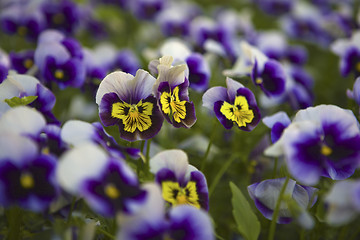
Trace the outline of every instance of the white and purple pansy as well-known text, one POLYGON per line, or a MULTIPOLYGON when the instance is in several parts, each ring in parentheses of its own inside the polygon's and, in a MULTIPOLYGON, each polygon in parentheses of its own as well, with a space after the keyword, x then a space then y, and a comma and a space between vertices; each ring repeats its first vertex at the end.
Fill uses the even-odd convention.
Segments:
POLYGON ((46 30, 40 35, 37 47, 34 54, 35 64, 39 67, 40 73, 46 84, 50 84, 52 82, 56 82, 60 88, 73 87, 81 87, 85 80, 86 74, 86 70, 81 44, 76 40, 71 38, 67 38, 60 33, 54 30, 46 30))
POLYGON ((63 141, 70 145, 75 146, 88 142, 92 142, 100 145, 109 152, 109 154, 113 156, 118 157, 125 159, 125 154, 137 159, 139 156, 140 150, 136 148, 125 147, 118 145, 114 138, 106 133, 102 125, 98 122, 90 123, 78 120, 68 120, 63 126, 61 132, 61 137, 63 141))
POLYGON ((271 128, 271 139, 273 143, 277 141, 281 136, 284 130, 291 122, 290 118, 288 116, 285 112, 281 111, 273 115, 265 117, 262 120, 265 125, 270 128, 271 128))
POLYGON ((285 156, 286 163, 289 171, 296 180, 308 185, 313 185, 317 183, 321 176, 327 177, 336 180, 342 180, 351 176, 360 163, 360 136, 359 123, 352 112, 333 105, 321 105, 314 107, 310 107, 297 113, 293 121, 284 131, 280 139, 266 150, 265 154, 269 156, 285 156))
POLYGON ((14 133, 4 132, 0 136, 0 204, 5 207, 16 205, 29 210, 38 212, 46 210, 57 197, 59 192, 59 188, 55 176, 55 172, 57 164, 56 158, 48 154, 41 154, 36 143, 28 138, 14 133))
POLYGON ((60 185, 68 192, 75 195, 82 196, 93 210, 102 215, 108 217, 113 217, 119 212, 131 213, 136 210, 136 206, 141 205, 146 197, 146 192, 141 189, 137 177, 130 168, 125 163, 122 159, 110 156, 101 148, 93 143, 88 142, 75 147, 64 154, 60 160, 57 175, 60 185))
POLYGON ((37 97, 29 106, 33 107, 40 111, 46 118, 48 122, 57 124, 59 123, 53 114, 52 111, 56 101, 55 96, 48 88, 41 84, 39 80, 32 76, 23 74, 16 74, 11 72, 3 83, 0 84, 0 101, 0 116, 6 111, 10 109, 10 107, 5 101, 5 99, 10 99, 14 97, 22 98, 28 96, 35 96, 37 97))
POLYGON ((163 239, 186 240, 198 239, 209 240, 213 240, 214 237, 212 224, 208 214, 203 210, 187 205, 182 205, 172 208, 166 213, 163 199, 161 199, 161 192, 158 186, 152 184, 148 184, 143 187, 146 189, 148 198, 144 204, 135 215, 129 217, 120 215, 119 220, 121 227, 116 239, 123 240, 150 239, 163 239))
POLYGON ((345 77, 349 75, 350 73, 354 73, 356 77, 360 76, 360 31, 354 31, 350 39, 339 39, 335 41, 334 42, 331 46, 331 50, 340 57, 340 73, 345 77))
POLYGON ((222 125, 227 129, 231 129, 235 125, 241 129, 241 130, 250 131, 255 128, 260 120, 260 113, 256 101, 254 94, 247 88, 238 82, 230 78, 226 78, 227 88, 219 86, 211 88, 205 92, 202 99, 203 101, 203 106, 215 112, 216 116, 222 125))
POLYGON ((181 127, 190 128, 195 124, 196 120, 195 110, 193 102, 189 101, 188 91, 189 83, 187 76, 187 68, 185 64, 172 66, 173 58, 170 56, 165 56, 159 59, 157 67, 158 73, 158 77, 156 82, 154 85, 154 91, 157 98, 159 107, 165 119, 175 127, 177 128, 181 127))
MULTIPOLYGON (((284 193, 284 199, 289 198, 295 201, 299 208, 295 212, 297 213, 294 215, 286 200, 280 204, 279 214, 278 216, 277 223, 284 224, 290 223, 295 218, 301 221, 301 219, 306 213, 306 209, 313 206, 317 200, 317 196, 315 195, 318 190, 312 187, 304 186, 297 184, 294 180, 290 179, 288 180, 284 193)), ((265 180, 261 182, 252 184, 247 188, 250 196, 254 201, 255 205, 265 218, 272 220, 274 211, 282 188, 285 182, 285 178, 280 178, 278 179, 271 179, 265 180)))
POLYGON ((141 69, 136 72, 135 78, 133 75, 118 71, 111 73, 104 78, 100 85, 96 95, 96 102, 99 106, 99 113, 101 121, 105 126, 119 125, 120 137, 126 140, 131 141, 149 139, 155 136, 160 130, 163 122, 163 118, 158 108, 156 99, 152 94, 152 88, 156 80, 147 72, 141 69))
POLYGON ((191 205, 199 209, 202 209, 207 211, 209 206, 208 191, 206 179, 202 172, 201 172, 191 165, 188 164, 188 159, 186 153, 181 150, 175 149, 160 152, 152 158, 150 160, 150 170, 155 176, 156 182, 161 186, 163 199, 169 204, 174 207, 175 206, 186 204, 191 205))
POLYGON ((8 54, 1 49, 0 50, 0 83, 2 83, 6 78, 8 74, 9 70, 11 66, 11 62, 8 54))
POLYGON ((24 74, 28 72, 34 65, 34 50, 30 49, 31 50, 24 50, 20 52, 14 53, 16 52, 10 52, 9 56, 10 58, 11 64, 11 68, 17 71, 17 73, 22 74, 24 74))

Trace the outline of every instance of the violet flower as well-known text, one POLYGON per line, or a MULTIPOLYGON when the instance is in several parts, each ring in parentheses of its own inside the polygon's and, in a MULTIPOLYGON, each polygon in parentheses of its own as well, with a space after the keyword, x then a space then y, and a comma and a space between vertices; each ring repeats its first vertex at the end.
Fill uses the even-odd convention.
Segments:
POLYGON ((254 129, 258 123, 260 119, 260 113, 256 103, 255 95, 247 88, 246 88, 240 83, 235 81, 230 78, 227 78, 226 81, 227 88, 221 87, 215 87, 211 88, 204 93, 203 98, 203 106, 215 112, 216 116, 222 125, 227 129, 231 129, 235 125, 242 130, 246 131, 250 131, 254 129))
MULTIPOLYGON (((297 209, 292 209, 286 201, 282 202, 280 206, 278 218, 277 223, 283 224, 287 224, 291 222, 294 218, 298 218, 300 221, 303 216, 307 214, 306 209, 313 206, 318 198, 313 196, 318 192, 316 188, 304 186, 297 184, 294 180, 290 179, 286 186, 283 199, 289 198, 294 201, 298 207, 297 209)), ((265 180, 259 183, 255 183, 247 187, 250 196, 254 201, 257 208, 262 214, 266 219, 272 220, 274 211, 280 194, 281 189, 283 186, 286 178, 282 178, 278 179, 273 179, 265 180)), ((309 222, 299 222, 307 228, 311 228, 314 224, 313 220, 306 218, 311 221, 309 222)))
POLYGON ((30 68, 34 66, 34 50, 27 50, 16 53, 11 51, 9 55, 11 63, 11 68, 15 70, 20 74, 25 74, 30 68))
POLYGON ((161 114, 157 106, 156 98, 151 94, 153 85, 155 83, 155 79, 146 71, 139 69, 135 76, 120 71, 111 73, 102 81, 97 92, 96 98, 96 102, 99 106, 99 113, 101 121, 105 126, 118 125, 120 133, 120 137, 126 140, 131 141, 145 139, 149 139, 153 137, 160 131, 163 121, 161 114))
POLYGON ((317 183, 321 176, 327 177, 336 180, 342 180, 351 176, 360 163, 360 132, 357 120, 352 112, 333 105, 321 105, 314 107, 310 107, 297 113, 293 121, 284 131, 280 139, 266 150, 265 154, 269 156, 285 156, 285 160, 289 171, 296 180, 308 185, 313 185, 317 183))
POLYGON ((208 198, 208 190, 205 176, 201 172, 191 165, 188 164, 188 159, 186 153, 181 150, 167 150, 159 153, 150 159, 150 170, 155 176, 156 182, 161 186, 163 199, 173 207, 185 204, 193 206, 199 209, 208 210, 209 199, 208 198))

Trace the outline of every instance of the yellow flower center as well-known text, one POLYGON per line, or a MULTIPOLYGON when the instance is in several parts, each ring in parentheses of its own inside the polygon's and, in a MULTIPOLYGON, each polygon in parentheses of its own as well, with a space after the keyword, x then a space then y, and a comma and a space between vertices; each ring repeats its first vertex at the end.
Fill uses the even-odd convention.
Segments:
POLYGON ((107 196, 112 199, 115 199, 119 197, 120 195, 120 191, 115 187, 116 186, 110 183, 106 185, 104 191, 107 196))
POLYGON ((224 102, 220 109, 220 111, 227 119, 231 121, 236 122, 239 127, 244 127, 248 124, 251 123, 254 118, 254 114, 252 110, 250 109, 247 101, 245 97, 243 96, 237 96, 235 99, 234 105, 227 103, 229 102, 224 102))
POLYGON ((182 119, 185 119, 186 115, 186 101, 180 101, 179 96, 179 87, 175 87, 173 91, 174 92, 167 93, 169 92, 164 92, 162 93, 160 98, 160 102, 162 106, 162 111, 170 117, 172 116, 175 121, 179 123, 180 123, 182 119))
POLYGON ((150 128, 152 124, 151 117, 153 108, 153 104, 149 102, 142 102, 142 100, 135 104, 131 105, 127 103, 123 102, 117 102, 112 105, 111 117, 121 119, 124 125, 124 130, 133 133, 137 129, 142 132, 150 128))
POLYGON ((25 61, 24 59, 24 64, 25 68, 29 69, 30 68, 33 66, 33 61, 30 59, 26 59, 25 61))
POLYGON ((23 188, 28 189, 34 187, 34 180, 31 174, 29 173, 22 173, 20 177, 20 183, 23 188))
POLYGON ((328 156, 332 153, 332 149, 326 145, 324 143, 321 147, 321 151, 320 149, 322 155, 327 156, 328 156))
POLYGON ((170 203, 174 206, 186 204, 191 205, 199 209, 200 208, 199 197, 197 192, 196 183, 192 181, 188 182, 187 184, 184 188, 180 187, 179 182, 165 181, 163 182, 162 183, 162 195, 165 201, 166 201, 170 203))
POLYGON ((356 62, 355 68, 359 73, 360 71, 360 62, 358 62, 357 64, 356 62))
POLYGON ((259 76, 258 79, 257 77, 255 81, 257 85, 258 83, 259 85, 263 83, 263 81, 259 76))
POLYGON ((59 69, 57 69, 54 74, 55 78, 59 79, 63 79, 64 78, 64 74, 63 70, 59 69))

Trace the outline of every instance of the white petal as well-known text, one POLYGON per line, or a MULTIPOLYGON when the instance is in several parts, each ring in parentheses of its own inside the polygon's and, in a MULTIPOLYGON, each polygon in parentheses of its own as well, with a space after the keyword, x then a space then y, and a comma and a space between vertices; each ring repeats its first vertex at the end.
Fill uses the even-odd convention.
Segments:
POLYGON ((129 82, 135 77, 125 72, 117 71, 109 74, 103 79, 99 86, 96 96, 96 102, 99 106, 100 105, 102 97, 107 93, 115 92, 120 98, 126 98, 130 95, 130 91, 128 87, 129 82))
POLYGON ((24 162, 28 159, 32 159, 38 152, 38 148, 36 144, 30 139, 26 137, 12 133, 7 132, 9 133, 6 133, 0 134, 0 162, 1 160, 10 159, 18 163, 24 162))
POLYGON ((90 143, 86 143, 68 151, 60 157, 56 175, 59 182, 62 187, 67 191, 72 194, 78 194, 81 186, 84 180, 91 177, 96 177, 100 174, 108 161, 108 157, 105 151, 97 145, 90 143))
POLYGON ((65 123, 62 128, 61 133, 61 139, 68 144, 76 146, 87 142, 92 142, 95 132, 95 128, 90 123, 82 121, 76 120, 70 120, 65 123))
POLYGON ((265 125, 270 128, 272 128, 273 127, 275 123, 279 122, 287 125, 291 123, 291 121, 287 114, 285 112, 281 111, 270 116, 264 117, 262 120, 265 125))
POLYGON ((171 38, 167 40, 166 41, 161 47, 160 50, 160 54, 163 56, 171 56, 173 57, 175 61, 184 61, 191 53, 190 49, 189 48, 184 42, 179 39, 175 38, 171 38))
POLYGON ((34 109, 26 106, 20 106, 11 109, 4 113, 0 119, 0 133, 8 132, 12 132, 18 134, 29 134, 34 136, 38 135, 42 131, 46 124, 45 119, 41 113, 34 109))
POLYGON ((231 98, 235 98, 237 90, 240 88, 241 88, 245 87, 240 83, 228 77, 227 76, 226 81, 227 89, 229 97, 231 98))
POLYGON ((186 175, 188 168, 188 159, 186 154, 184 151, 177 149, 173 149, 171 150, 166 150, 161 152, 157 154, 152 158, 150 160, 150 171, 154 174, 155 174, 159 171, 164 168, 167 168, 171 170, 175 173, 177 179, 181 179, 182 178, 186 175))

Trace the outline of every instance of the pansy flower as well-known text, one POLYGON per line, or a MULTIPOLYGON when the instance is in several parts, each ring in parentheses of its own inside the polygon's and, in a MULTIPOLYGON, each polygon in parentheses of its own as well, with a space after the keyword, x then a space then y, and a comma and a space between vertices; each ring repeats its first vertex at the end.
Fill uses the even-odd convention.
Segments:
MULTIPOLYGON (((307 216, 306 209, 313 206, 318 198, 315 195, 318 189, 311 187, 304 186, 297 184, 295 180, 290 179, 287 184, 284 192, 283 199, 286 199, 286 197, 290 197, 293 202, 299 207, 291 210, 291 204, 289 204, 285 201, 281 203, 279 211, 279 218, 277 219, 277 223, 284 224, 290 223, 294 218, 296 218, 301 221, 305 218, 308 222, 300 222, 303 226, 307 228, 311 228, 314 224, 314 220, 307 216)), ((285 182, 285 178, 278 179, 271 179, 265 180, 259 183, 255 183, 247 187, 250 196, 254 201, 256 206, 263 216, 270 220, 273 218, 273 214, 280 194, 281 189, 285 182)))
POLYGON ((289 171, 295 179, 305 184, 310 185, 316 184, 322 176, 330 178, 334 180, 342 180, 351 176, 360 163, 360 132, 357 120, 352 112, 333 105, 321 105, 301 110, 297 113, 292 123, 286 128, 278 141, 267 149, 264 153, 269 156, 285 156, 285 160, 289 171))
POLYGON ((163 199, 173 207, 184 204, 191 205, 197 208, 208 210, 208 190, 205 176, 193 166, 188 164, 187 154, 181 150, 173 150, 167 150, 159 153, 150 159, 150 171, 155 174, 156 182, 161 186, 163 199))
POLYGON ((73 146, 77 146, 84 143, 89 142, 97 143, 107 150, 113 156, 121 157, 125 159, 125 153, 134 158, 139 158, 140 149, 132 148, 125 147, 118 145, 114 138, 107 133, 99 122, 97 122, 90 124, 90 123, 78 120, 68 120, 64 125, 61 130, 61 137, 64 142, 73 146))
POLYGON ((273 143, 277 141, 281 136, 284 130, 291 122, 290 118, 288 116, 285 112, 281 111, 273 115, 265 117, 262 120, 265 125, 270 128, 271 128, 271 139, 273 143))
POLYGON ((190 128, 196 121, 194 103, 189 101, 188 92, 189 82, 187 77, 186 66, 185 64, 172 66, 173 58, 170 56, 166 56, 157 60, 153 60, 150 64, 150 66, 157 66, 158 77, 156 82, 154 85, 154 91, 158 100, 159 107, 165 119, 175 127, 177 128, 181 127, 190 128))
POLYGON ((214 240, 213 228, 208 214, 204 210, 188 205, 182 205, 171 208, 167 213, 165 210, 165 205, 163 200, 161 197, 161 192, 158 186, 154 184, 146 184, 144 188, 147 194, 146 202, 140 207, 136 214, 130 216, 120 215, 118 219, 121 227, 117 235, 117 239, 122 240, 153 239, 163 239, 186 240, 197 239, 210 240, 214 240))
POLYGON ((160 131, 163 121, 161 114, 157 106, 156 98, 151 94, 153 85, 155 83, 155 79, 146 71, 139 69, 135 76, 119 71, 111 73, 104 78, 99 87, 96 97, 96 102, 99 106, 99 111, 101 122, 106 126, 119 125, 120 137, 129 141, 133 141, 143 139, 148 139, 153 137, 160 131))
POLYGON ((48 208, 51 202, 55 200, 58 194, 59 190, 55 177, 55 170, 57 165, 57 161, 52 155, 39 153, 37 145, 29 138, 13 133, 1 131, 0 138, 0 204, 6 207, 13 205, 17 205, 25 209, 33 211, 42 211, 48 208))
POLYGON ((55 30, 48 30, 43 32, 39 37, 38 44, 34 54, 35 64, 39 67, 40 73, 46 84, 51 84, 51 82, 55 82, 62 89, 68 87, 81 87, 85 81, 86 69, 83 57, 82 47, 78 41, 72 38, 67 38, 61 33, 55 30))
POLYGON ((2 83, 6 78, 8 74, 9 68, 10 70, 10 59, 7 53, 0 49, 0 83, 2 83))
POLYGON ((57 175, 59 182, 64 189, 70 193, 84 197, 89 206, 97 212, 105 216, 110 217, 114 216, 118 211, 129 213, 135 211, 135 205, 141 205, 145 198, 146 194, 140 187, 137 177, 129 167, 125 163, 122 159, 109 156, 103 149, 93 143, 88 142, 75 147, 64 154, 60 159, 57 175))
POLYGON ((226 82, 227 88, 221 87, 215 87, 211 88, 204 93, 203 98, 203 106, 215 112, 216 116, 222 125, 227 129, 231 129, 235 125, 241 129, 246 131, 250 131, 255 128, 258 123, 260 119, 260 113, 258 108, 256 102, 254 95, 250 90, 239 83, 230 78, 226 78, 226 82))
POLYGON ((34 66, 34 50, 24 50, 26 51, 17 52, 19 53, 11 52, 9 55, 11 62, 12 69, 15 69, 18 73, 23 74, 25 74, 30 68, 34 66))

